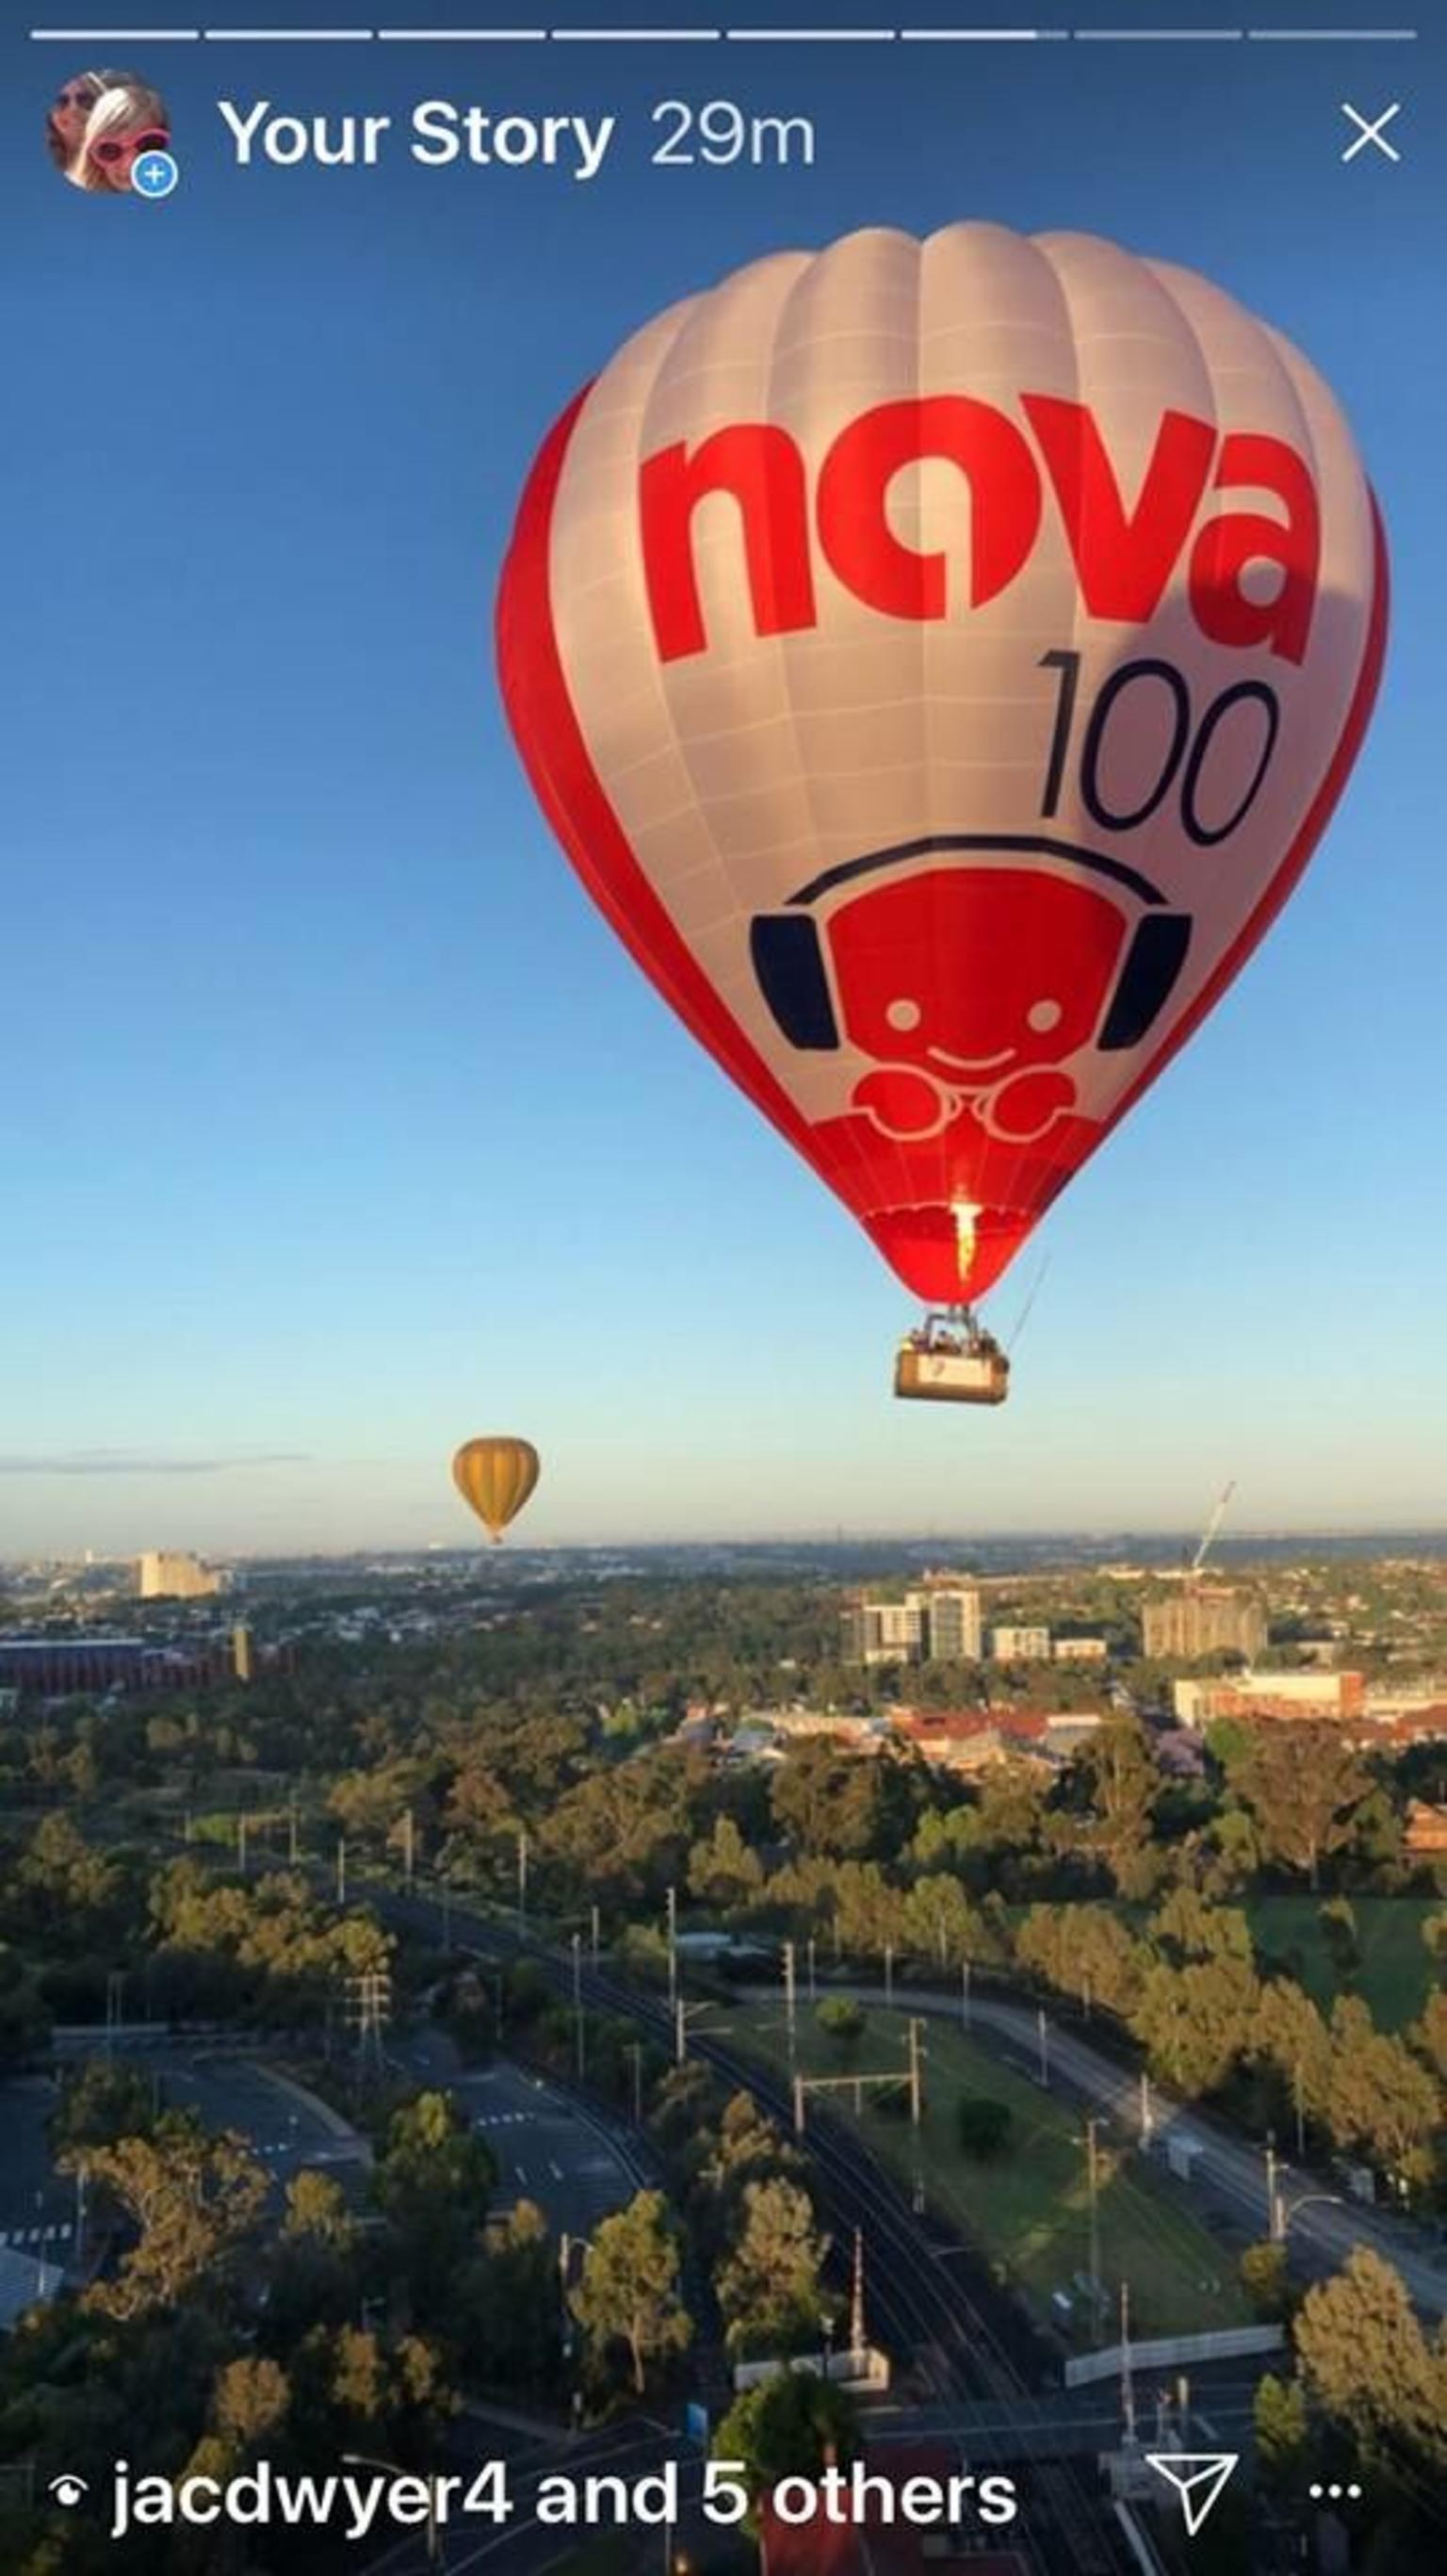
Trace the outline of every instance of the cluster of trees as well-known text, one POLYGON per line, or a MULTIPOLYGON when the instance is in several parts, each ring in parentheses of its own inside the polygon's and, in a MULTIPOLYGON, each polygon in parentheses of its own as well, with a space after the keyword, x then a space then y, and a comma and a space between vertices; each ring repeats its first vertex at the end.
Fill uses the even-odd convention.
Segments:
POLYGON ((338 2017, 346 1979, 390 1966, 394 1943, 365 1909, 344 1914, 322 1900, 298 1870, 268 1869, 242 1884, 226 1883, 189 1856, 161 1866, 134 1845, 104 1848, 86 1838, 72 1816, 59 1810, 41 1819, 20 1842, 0 1887, 0 2064, 18 2062, 44 2044, 52 2021, 97 2021, 107 2015, 111 1978, 120 1973, 120 2009, 127 2016, 161 2019, 216 2018, 276 2028, 323 2025, 329 2013, 338 2017))
POLYGON ((1255 2411, 1258 2469, 1268 2493, 1277 2492, 1294 2517, 1308 2484, 1358 2481, 1371 2499, 1361 2562, 1369 2576, 1422 2576, 1441 2564, 1442 2522, 1440 2499, 1447 2462, 1447 2325, 1431 2335, 1421 2325, 1399 2274, 1373 2251, 1359 2247, 1335 2276, 1308 2289, 1294 2313, 1291 2375, 1269 2375, 1259 2385, 1255 2411))
MULTIPOLYGON (((269 2177, 242 2140, 158 2102, 133 2069, 96 2061, 70 2076, 55 2118, 61 2165, 85 2168, 91 2247, 106 2251, 88 2287, 30 2312, 0 2350, 0 2454, 32 2460, 37 2498, 63 2469, 105 2492, 113 2458, 142 2459, 155 2474, 231 2476, 265 2454, 279 2469, 312 2469, 352 2448, 384 2452, 407 2468, 430 2463, 467 2368, 468 2305, 500 2255, 484 2234, 495 2167, 447 2099, 428 2093, 398 2104, 378 2142, 373 2181, 374 2224, 361 2227, 333 2176, 304 2169, 291 2179, 280 2214, 271 2209, 269 2177)), ((101 2521, 22 2509, 18 2488, 6 2485, 5 2564, 86 2576, 114 2555, 101 2521)), ((173 2534, 136 2532, 126 2545, 139 2576, 207 2565, 208 2534, 195 2533, 193 2554, 173 2534)), ((267 2562, 280 2570, 329 2564, 324 2538, 270 2533, 267 2562)))
POLYGON ((829 2239, 820 2231, 807 2161, 745 2091, 729 2093, 705 2066, 692 2062, 667 2071, 655 2086, 649 2124, 678 2178, 681 2203, 701 2275, 719 2312, 726 2347, 733 2360, 781 2357, 820 2348, 826 2310, 822 2279, 829 2239))
POLYGON ((1148 2065, 1162 2080, 1192 2096, 1231 2095, 1253 2129, 1288 2128, 1383 2169, 1419 2191, 1434 2179, 1447 2076, 1447 1997, 1435 1990, 1421 2019, 1403 2036, 1378 2030, 1363 1999, 1343 1993, 1326 2016, 1293 1979, 1259 1973, 1247 1917, 1237 1908, 1210 1904, 1188 1890, 1177 1890, 1135 1933, 1105 1905, 1034 1906, 1020 1925, 1014 1942, 1016 1963, 1052 1988, 1115 2015, 1141 2045, 1148 2065))

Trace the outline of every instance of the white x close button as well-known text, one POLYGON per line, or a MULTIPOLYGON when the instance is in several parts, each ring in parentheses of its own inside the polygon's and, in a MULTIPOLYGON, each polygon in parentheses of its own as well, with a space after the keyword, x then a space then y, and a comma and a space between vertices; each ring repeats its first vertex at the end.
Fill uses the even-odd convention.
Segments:
POLYGON ((1359 131, 1341 155, 1343 163, 1350 162, 1369 146, 1373 146, 1392 162, 1400 163, 1402 153, 1386 138, 1384 129, 1401 113, 1401 102, 1394 102, 1373 118, 1365 117, 1351 102, 1342 102, 1341 112, 1359 131))

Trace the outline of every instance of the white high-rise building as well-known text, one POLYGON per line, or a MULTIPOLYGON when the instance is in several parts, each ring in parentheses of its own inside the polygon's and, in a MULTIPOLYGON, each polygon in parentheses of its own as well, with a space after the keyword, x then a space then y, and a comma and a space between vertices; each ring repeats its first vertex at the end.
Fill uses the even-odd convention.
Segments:
POLYGON ((138 1561, 138 1593, 141 1598, 200 1598, 215 1595, 224 1588, 224 1576, 218 1571, 208 1568, 195 1556, 181 1552, 151 1551, 142 1554, 138 1561))

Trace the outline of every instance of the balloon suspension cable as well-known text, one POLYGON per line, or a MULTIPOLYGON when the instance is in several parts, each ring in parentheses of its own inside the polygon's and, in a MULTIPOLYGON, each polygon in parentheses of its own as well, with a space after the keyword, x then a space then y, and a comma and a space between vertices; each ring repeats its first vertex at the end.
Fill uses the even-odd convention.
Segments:
POLYGON ((1013 1354, 1022 1335, 1050 1267, 1051 1255, 1047 1252, 1043 1257, 1030 1287, 1006 1348, 1008 1353, 1013 1354))

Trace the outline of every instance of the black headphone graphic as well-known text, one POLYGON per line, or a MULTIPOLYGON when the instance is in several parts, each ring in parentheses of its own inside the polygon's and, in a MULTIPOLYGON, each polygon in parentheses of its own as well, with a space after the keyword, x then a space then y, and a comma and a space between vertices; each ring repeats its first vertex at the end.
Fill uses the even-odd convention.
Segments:
POLYGON ((1160 1014, 1180 975, 1191 942, 1191 916, 1164 908, 1167 899, 1147 879, 1124 864, 1065 842, 1040 836, 980 835, 926 836, 833 867, 788 898, 789 909, 755 915, 750 926, 751 957, 763 997, 783 1037, 798 1050, 837 1050, 841 1041, 818 925, 804 908, 847 880, 932 854, 982 851, 1063 858, 1123 884, 1149 906, 1134 931, 1095 1045, 1104 1052, 1123 1051, 1139 1044, 1160 1014))

